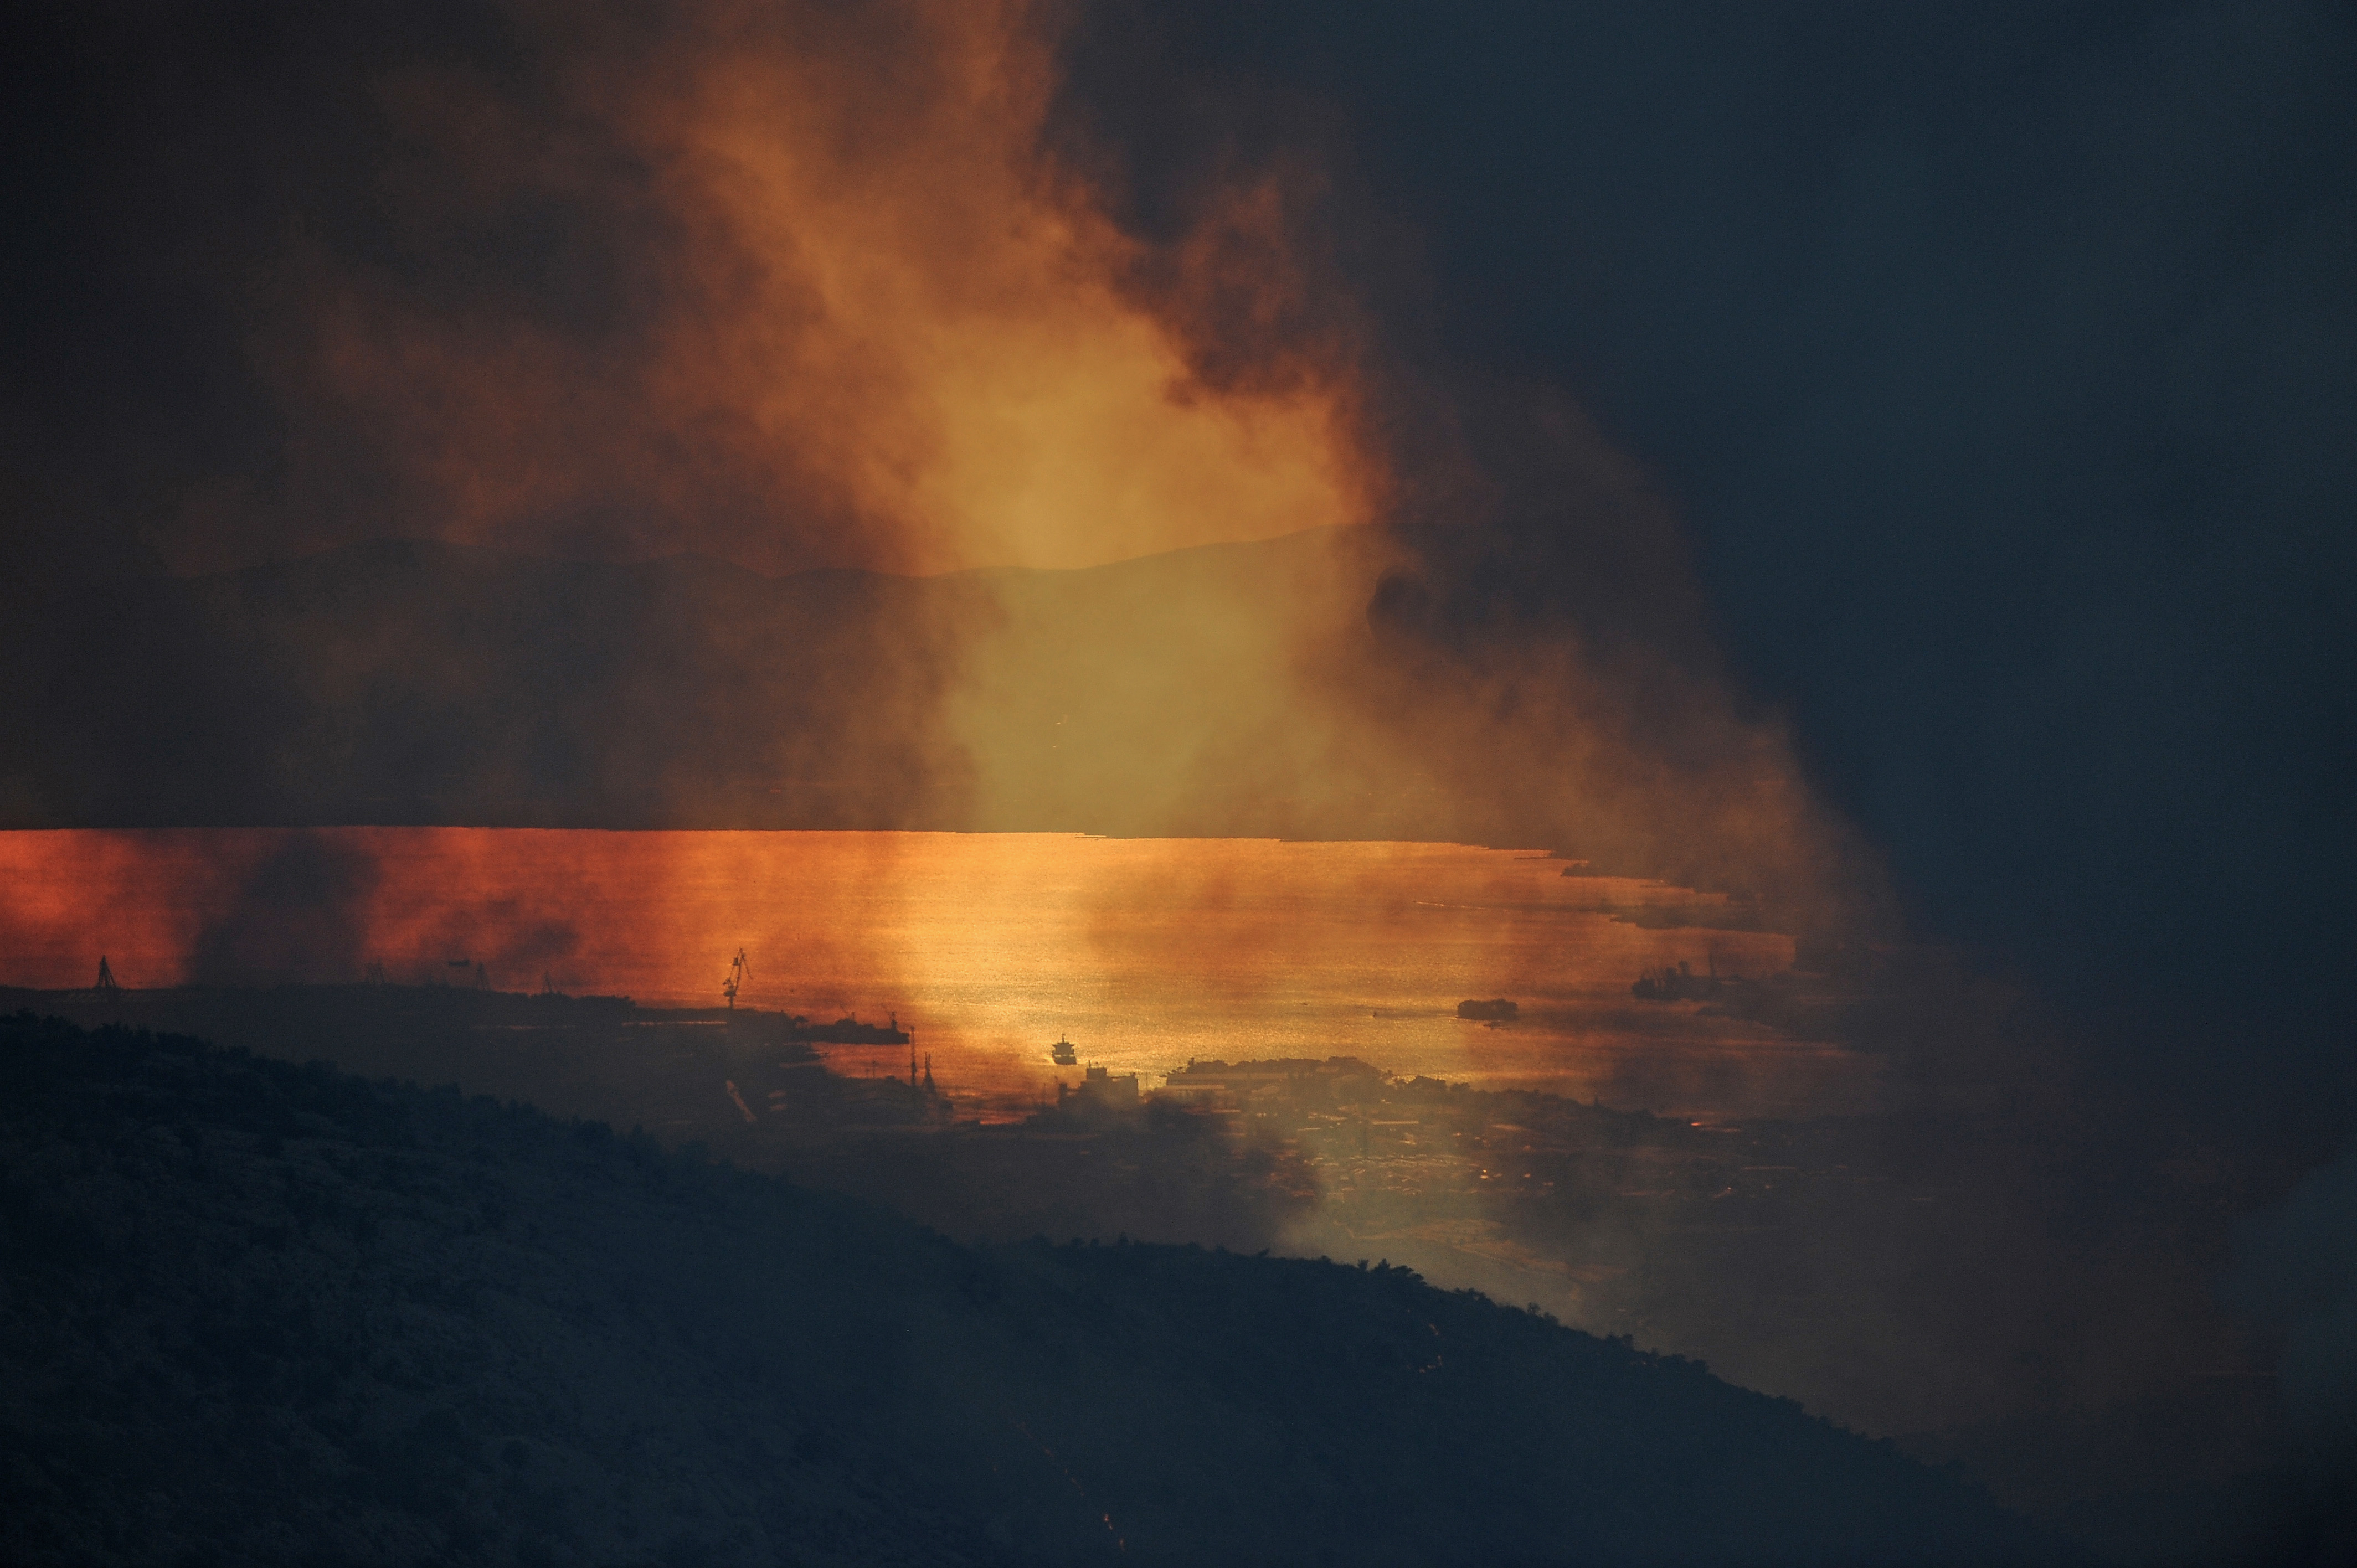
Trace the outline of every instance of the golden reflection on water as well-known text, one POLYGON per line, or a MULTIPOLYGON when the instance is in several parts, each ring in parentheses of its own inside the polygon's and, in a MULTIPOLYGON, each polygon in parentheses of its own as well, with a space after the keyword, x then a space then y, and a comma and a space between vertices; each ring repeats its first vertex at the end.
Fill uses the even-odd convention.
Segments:
MULTIPOLYGON (((479 962, 497 988, 629 993, 642 1002, 716 1006, 728 959, 743 947, 753 968, 744 1004, 819 1016, 899 1017, 944 1084, 974 1109, 1004 1114, 1055 1091, 1048 1044, 1068 1032, 1082 1059, 1155 1083, 1189 1058, 1354 1055, 1395 1073, 1527 1088, 1695 1117, 1854 1113, 1872 1109, 1879 1076, 1873 1060, 1685 1005, 1638 1004, 1628 989, 1641 969, 1667 962, 1759 975, 1790 964, 1792 939, 1772 933, 1639 926, 1613 917, 1638 905, 1709 902, 1690 891, 1628 879, 1564 875, 1564 864, 1530 853, 1436 843, 1103 839, 1064 834, 649 832, 359 828, 305 831, 48 832, 0 833, 0 983, 50 987, 88 984, 102 950, 125 986, 152 988, 209 979, 356 981, 374 963, 394 983, 470 982, 479 962), (1493 995, 1516 1000, 1522 1017, 1496 1029, 1456 1018, 1457 1002, 1493 995)), ((906 1071, 906 1050, 832 1051, 845 1071, 906 1071)))

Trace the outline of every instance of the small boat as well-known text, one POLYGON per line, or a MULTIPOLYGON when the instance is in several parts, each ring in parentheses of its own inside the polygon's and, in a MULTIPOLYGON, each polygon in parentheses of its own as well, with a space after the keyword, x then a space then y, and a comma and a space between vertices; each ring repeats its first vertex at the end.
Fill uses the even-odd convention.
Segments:
POLYGON ((1060 1066, 1071 1066, 1077 1065, 1076 1047, 1060 1033, 1060 1038, 1051 1048, 1051 1058, 1055 1064, 1060 1066))

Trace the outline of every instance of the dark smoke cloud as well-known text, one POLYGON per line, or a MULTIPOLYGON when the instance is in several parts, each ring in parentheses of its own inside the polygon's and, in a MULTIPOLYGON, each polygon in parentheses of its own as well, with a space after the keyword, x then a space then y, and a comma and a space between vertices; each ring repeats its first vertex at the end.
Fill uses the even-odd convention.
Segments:
POLYGON ((2282 1337, 2281 1376, 2304 1438, 2317 1457, 2346 1466, 2357 1463, 2357 1149, 2312 1173, 2279 1203, 2248 1220, 2242 1229, 2236 1262, 2224 1288, 2229 1300, 2282 1337))
POLYGON ((1681 650, 1699 622, 1680 604, 1622 599, 1629 584, 1674 582, 1644 529, 1597 528, 1594 487, 1551 474, 1492 410, 1501 386, 1558 387, 1673 502, 1739 692, 1791 715, 1811 779, 1877 840, 1923 929, 1988 945, 2079 1016, 2110 1087, 2218 1109, 2321 1150, 2357 1108, 2332 1001, 2353 852, 2346 779, 2357 722, 2340 668, 2350 662, 2356 325, 2344 280, 2357 263, 2357 33, 2344 6, 1548 6, 1465 19, 1426 5, 1266 8, 1099 6, 1071 40, 1067 134, 1120 164, 1126 222, 1169 243, 1197 188, 1220 166, 1313 156, 1383 216, 1335 247, 1424 403, 1481 412, 1445 424, 1452 484, 1469 467, 1497 499, 1464 552, 1491 570, 1437 569, 1426 622, 1457 643, 1535 619, 1681 650))
MULTIPOLYGON (((1096 6, 1070 40, 1063 134, 1116 167, 1123 220, 1153 244, 1180 244, 1196 191, 1238 166, 1318 165, 1334 218, 1357 232, 1329 248, 1379 345, 1401 564, 1372 602, 1400 667, 1445 670, 1528 733, 1598 704, 1665 777, 1731 714, 1789 740, 1803 783, 1874 846, 1833 856, 1824 880, 1874 911, 1872 862, 1887 866, 1907 929, 1954 943, 2020 1003, 1900 1041, 1900 1063, 1996 1093, 2017 1146, 1970 1158, 1975 1201, 1908 1283, 1859 1282, 1862 1318, 1925 1283, 1978 1333, 2021 1333, 2020 1361, 1961 1359, 1980 1388, 2059 1377, 2091 1402, 2237 1356, 2202 1294, 2224 1252, 2221 1211, 2255 1207, 2344 1142, 2357 1117, 2344 1001, 2357 711, 2351 699, 2357 384, 2357 22, 2330 5, 1526 7, 1467 18, 1434 5, 1264 6, 1096 6)), ((2253 1240, 2237 1306, 2279 1324, 2292 1393, 2314 1422, 2337 1407, 2347 1185, 2322 1175, 2253 1240)), ((1617 834, 1657 864, 1702 847, 1695 874, 1734 880, 1699 832, 1684 842, 1617 834)), ((1662 819, 1700 828, 1734 804, 1705 789, 1662 819)), ((1229 333, 1286 329, 1231 316, 1229 333)))

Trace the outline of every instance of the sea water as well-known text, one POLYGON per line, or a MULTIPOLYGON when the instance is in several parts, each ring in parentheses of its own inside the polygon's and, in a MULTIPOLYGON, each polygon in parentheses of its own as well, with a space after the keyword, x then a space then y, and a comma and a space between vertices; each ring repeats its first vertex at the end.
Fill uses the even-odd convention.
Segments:
MULTIPOLYGON (((1698 1119, 1867 1112, 1877 1106, 1878 1059, 1684 1004, 1641 1003, 1629 990, 1641 970, 1670 963, 1760 976, 1790 965, 1790 936, 1709 927, 1713 897, 1651 882, 1592 876, 1539 853, 1449 844, 865 832, 623 832, 431 828, 0 832, 0 983, 47 988, 91 984, 102 952, 124 986, 363 980, 627 994, 643 1003, 713 1006, 738 950, 750 970, 737 1004, 823 1018, 897 1019, 945 1089, 982 1115, 1016 1115, 1093 1064, 1152 1087, 1189 1059, 1354 1056, 1395 1074, 1552 1092, 1698 1119), (1511 998, 1518 1016, 1495 1027, 1456 1015, 1461 1000, 1511 998), (1049 1048, 1060 1035, 1074 1042, 1082 1067, 1056 1069, 1049 1048)), ((906 1073, 909 1047, 826 1047, 840 1071, 906 1073)))

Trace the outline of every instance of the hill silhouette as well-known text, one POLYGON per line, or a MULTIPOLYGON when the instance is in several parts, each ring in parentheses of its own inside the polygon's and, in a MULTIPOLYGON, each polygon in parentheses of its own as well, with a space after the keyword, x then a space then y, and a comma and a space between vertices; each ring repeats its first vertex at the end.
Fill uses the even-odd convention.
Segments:
POLYGON ((2040 1559, 2048 1545, 1954 1478, 1684 1363, 1575 1332, 1395 1270, 1118 1243, 962 1248, 891 1214, 531 1109, 258 1058, 184 1039, 18 1016, 0 1023, 0 1556, 11 1562, 903 1563, 1993 1563, 2040 1559))

